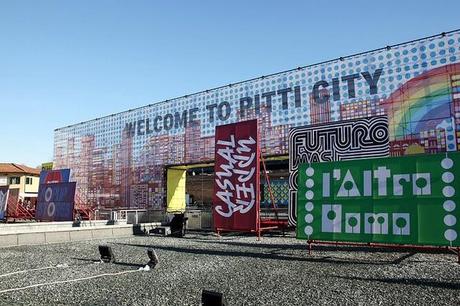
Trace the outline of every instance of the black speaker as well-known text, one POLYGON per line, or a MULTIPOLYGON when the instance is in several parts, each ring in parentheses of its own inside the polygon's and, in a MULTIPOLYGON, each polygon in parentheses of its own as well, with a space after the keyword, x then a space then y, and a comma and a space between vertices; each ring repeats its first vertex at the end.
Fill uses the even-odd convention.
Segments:
POLYGON ((103 245, 99 245, 99 248, 100 258, 103 262, 107 263, 111 263, 115 262, 115 257, 110 246, 103 245))
POLYGON ((202 290, 202 300, 201 305, 206 306, 227 306, 227 304, 224 298, 222 293, 217 292, 208 290, 202 290))
POLYGON ((186 218, 184 214, 174 214, 174 216, 169 225, 171 230, 171 236, 176 237, 182 237, 185 235, 186 227, 186 222, 188 218, 186 218))

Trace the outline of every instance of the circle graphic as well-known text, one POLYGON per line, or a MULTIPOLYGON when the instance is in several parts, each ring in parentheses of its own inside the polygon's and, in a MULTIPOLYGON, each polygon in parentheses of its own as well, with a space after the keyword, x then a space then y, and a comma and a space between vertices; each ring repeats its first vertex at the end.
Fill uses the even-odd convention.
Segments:
POLYGON ((358 221, 356 217, 350 217, 348 220, 348 222, 351 227, 355 227, 358 223, 358 221))
POLYGON ((389 136, 388 131, 386 127, 380 124, 376 124, 370 128, 370 134, 373 136, 371 137, 377 141, 383 141, 389 138, 389 136))
POLYGON ((307 200, 309 200, 313 199, 314 195, 313 191, 310 190, 305 193, 305 198, 306 196, 307 200))
POLYGON ((54 202, 50 202, 48 205, 47 209, 47 213, 49 217, 53 217, 55 212, 55 206, 54 202))
POLYGON ((456 224, 456 217, 453 215, 446 215, 444 218, 444 224, 448 226, 452 226, 456 224))
POLYGON ((313 210, 314 206, 312 202, 307 202, 305 206, 305 209, 309 212, 313 210))
POLYGON ((307 236, 311 235, 313 232, 313 227, 311 226, 306 226, 304 231, 307 236))
POLYGON ((48 202, 51 200, 52 196, 52 188, 50 187, 48 187, 45 192, 45 201, 48 202))
POLYGON ((305 216, 305 220, 307 223, 311 223, 313 220, 313 216, 312 214, 308 214, 305 216))
POLYGON ((457 232, 456 231, 452 229, 449 229, 445 231, 444 236, 448 241, 452 241, 456 240, 457 236, 457 232))
POLYGON ((417 187, 418 187, 422 189, 423 188, 427 185, 427 180, 424 178, 417 178, 415 182, 417 187))
POLYGON ((443 188, 442 192, 445 197, 452 197, 455 193, 455 189, 451 186, 447 186, 443 188))
POLYGON ((446 200, 443 205, 444 210, 448 211, 446 212, 451 212, 455 209, 456 205, 452 200, 446 200))
POLYGON ((344 185, 343 185, 346 190, 349 190, 353 189, 354 185, 353 182, 349 181, 344 182, 344 185))
POLYGON ((314 181, 310 178, 308 179, 307 179, 305 184, 307 188, 312 188, 314 185, 314 181))
POLYGON ((336 212, 332 210, 330 210, 327 214, 327 218, 331 220, 334 220, 336 217, 336 212))
POLYGON ((453 165, 453 163, 452 159, 451 159, 447 157, 445 158, 441 161, 441 164, 442 168, 446 169, 450 169, 453 165))
POLYGON ((401 217, 397 219, 396 222, 396 226, 400 228, 404 228, 407 224, 407 220, 404 218, 401 217))
POLYGON ((306 170, 307 177, 308 176, 313 176, 314 174, 314 169, 312 167, 308 167, 306 170))
POLYGON ((449 172, 446 172, 442 174, 442 181, 445 183, 450 183, 454 180, 454 176, 453 173, 449 172))

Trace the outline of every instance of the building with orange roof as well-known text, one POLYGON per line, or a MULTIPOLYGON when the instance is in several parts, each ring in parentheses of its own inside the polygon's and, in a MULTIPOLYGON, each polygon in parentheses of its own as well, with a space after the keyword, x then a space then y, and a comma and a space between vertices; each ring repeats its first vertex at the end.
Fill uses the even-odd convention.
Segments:
POLYGON ((18 194, 18 200, 21 200, 21 202, 26 202, 30 201, 32 205, 35 204, 38 193, 40 169, 14 163, 0 163, 0 186, 8 186, 11 193, 18 194))

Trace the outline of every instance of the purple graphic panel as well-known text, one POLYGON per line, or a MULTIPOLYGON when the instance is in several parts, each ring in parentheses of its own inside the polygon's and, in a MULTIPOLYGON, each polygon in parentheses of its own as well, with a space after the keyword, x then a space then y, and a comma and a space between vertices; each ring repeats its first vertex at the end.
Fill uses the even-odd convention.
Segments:
POLYGON ((70 183, 50 184, 42 184, 39 189, 38 200, 36 211, 36 219, 42 221, 73 221, 74 200, 76 184, 74 181, 70 183))
POLYGON ((4 219, 7 205, 8 187, 9 186, 3 186, 1 187, 0 188, 0 219, 4 219))

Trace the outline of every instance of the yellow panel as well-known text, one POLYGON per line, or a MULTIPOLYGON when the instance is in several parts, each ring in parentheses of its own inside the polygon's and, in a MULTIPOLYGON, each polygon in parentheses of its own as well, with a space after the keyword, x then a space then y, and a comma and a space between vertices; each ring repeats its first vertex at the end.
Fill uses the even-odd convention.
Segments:
POLYGON ((186 170, 175 169, 167 169, 167 212, 184 212, 186 205, 185 200, 186 174, 186 170))
POLYGON ((46 163, 42 163, 41 170, 52 170, 53 168, 53 162, 48 162, 46 163))

